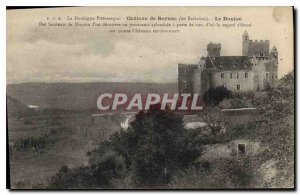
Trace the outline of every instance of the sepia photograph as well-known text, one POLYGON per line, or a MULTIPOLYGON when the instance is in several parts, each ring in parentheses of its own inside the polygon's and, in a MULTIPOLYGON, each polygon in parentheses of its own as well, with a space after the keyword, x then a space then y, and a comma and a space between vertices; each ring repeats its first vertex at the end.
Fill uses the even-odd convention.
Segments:
POLYGON ((7 176, 9 180, 7 188, 17 190, 31 189, 48 190, 229 190, 295 190, 295 77, 294 52, 294 7, 248 7, 132 7, 108 7, 102 6, 80 7, 7 7, 6 9, 6 70, 7 176))

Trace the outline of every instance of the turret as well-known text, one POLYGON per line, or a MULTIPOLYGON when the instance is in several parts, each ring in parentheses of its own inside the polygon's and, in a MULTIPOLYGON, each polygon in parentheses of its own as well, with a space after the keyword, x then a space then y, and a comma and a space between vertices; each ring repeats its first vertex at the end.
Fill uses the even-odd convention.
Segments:
POLYGON ((270 55, 270 56, 275 59, 278 60, 278 52, 276 47, 275 44, 271 50, 270 55))
POLYGON ((242 55, 244 56, 248 56, 249 52, 249 35, 247 31, 245 31, 242 36, 242 55))
POLYGON ((208 56, 213 57, 220 57, 221 45, 220 43, 212 43, 210 42, 207 46, 207 48, 208 56))

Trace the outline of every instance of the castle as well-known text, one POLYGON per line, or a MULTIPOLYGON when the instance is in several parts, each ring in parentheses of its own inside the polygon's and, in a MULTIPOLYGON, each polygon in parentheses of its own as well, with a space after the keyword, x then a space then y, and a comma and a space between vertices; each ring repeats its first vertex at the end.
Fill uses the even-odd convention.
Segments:
POLYGON ((203 95, 208 88, 223 86, 235 93, 244 93, 262 91, 275 86, 276 82, 278 79, 278 52, 275 46, 269 52, 269 40, 256 40, 254 41, 249 39, 249 35, 246 30, 242 36, 242 56, 221 56, 221 43, 209 43, 207 46, 207 57, 202 56, 197 64, 178 64, 178 84, 179 94, 183 93, 187 93, 203 95))

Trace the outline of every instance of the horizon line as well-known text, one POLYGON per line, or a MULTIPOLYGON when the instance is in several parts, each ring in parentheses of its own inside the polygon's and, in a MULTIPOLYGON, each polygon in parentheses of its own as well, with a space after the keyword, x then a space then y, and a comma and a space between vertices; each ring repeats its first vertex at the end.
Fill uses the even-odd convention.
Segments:
POLYGON ((110 81, 101 81, 85 82, 59 82, 61 81, 55 82, 50 82, 38 81, 36 82, 28 82, 12 83, 6 83, 6 85, 12 85, 29 84, 83 84, 100 83, 125 83, 129 84, 133 83, 148 84, 177 84, 177 82, 129 82, 131 81, 126 82, 110 81))

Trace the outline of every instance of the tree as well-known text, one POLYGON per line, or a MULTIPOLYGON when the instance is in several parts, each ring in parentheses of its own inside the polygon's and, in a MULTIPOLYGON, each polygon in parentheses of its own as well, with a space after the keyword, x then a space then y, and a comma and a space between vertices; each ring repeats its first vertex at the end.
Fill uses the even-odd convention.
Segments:
POLYGON ((210 106, 211 107, 206 107, 204 108, 201 116, 203 117, 204 121, 207 125, 207 126, 210 130, 213 136, 214 134, 214 136, 219 133, 221 133, 219 132, 225 128, 225 119, 221 111, 218 107, 214 107, 210 106))
POLYGON ((294 115, 294 92, 295 94, 294 86, 294 77, 292 73, 289 73, 279 80, 279 84, 276 88, 272 88, 268 93, 268 96, 265 98, 260 98, 255 100, 254 103, 258 110, 260 114, 267 118, 269 121, 279 120, 289 115, 294 115))
POLYGON ((172 175, 177 170, 181 168, 187 167, 187 165, 195 160, 199 155, 199 151, 193 148, 190 144, 186 131, 183 127, 183 118, 170 111, 162 111, 158 108, 161 106, 157 106, 147 112, 141 112, 136 115, 136 119, 132 124, 130 141, 131 139, 131 149, 129 149, 132 159, 133 170, 136 177, 137 181, 146 184, 160 184, 169 182, 172 175))
POLYGON ((111 136, 109 140, 106 140, 100 143, 99 147, 88 153, 90 166, 79 169, 69 169, 65 167, 57 174, 53 177, 50 188, 102 188, 113 187, 113 181, 127 178, 139 184, 151 185, 164 184, 169 182, 174 174, 178 171, 186 168, 193 163, 200 154, 200 149, 194 145, 183 126, 183 117, 169 110, 160 110, 160 104, 152 107, 146 112, 142 111, 137 114, 135 121, 131 122, 131 127, 124 131, 117 132, 111 136))
POLYGON ((206 105, 215 106, 219 104, 223 99, 227 98, 231 98, 232 96, 232 92, 225 87, 223 86, 219 86, 221 87, 212 88, 208 89, 204 94, 203 96, 203 100, 206 105))

